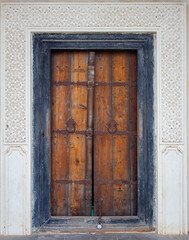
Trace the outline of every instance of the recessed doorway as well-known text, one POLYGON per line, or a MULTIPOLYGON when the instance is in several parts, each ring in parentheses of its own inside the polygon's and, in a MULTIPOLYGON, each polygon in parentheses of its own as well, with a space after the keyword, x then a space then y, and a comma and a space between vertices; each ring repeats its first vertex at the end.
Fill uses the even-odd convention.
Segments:
POLYGON ((153 34, 34 34, 33 39, 33 186, 33 215, 32 222, 34 230, 42 229, 46 231, 59 229, 65 232, 82 229, 95 231, 97 223, 101 221, 104 229, 124 231, 128 230, 145 231, 153 229, 155 220, 154 209, 155 169, 154 158, 154 101, 153 78, 154 67, 153 62, 153 34))

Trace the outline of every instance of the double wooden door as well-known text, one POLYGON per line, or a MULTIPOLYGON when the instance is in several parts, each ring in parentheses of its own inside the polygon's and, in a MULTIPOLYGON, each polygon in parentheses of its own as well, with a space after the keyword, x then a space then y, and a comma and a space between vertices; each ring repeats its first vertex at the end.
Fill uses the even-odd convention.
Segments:
POLYGON ((52 52, 52 103, 51 134, 52 138, 51 161, 51 216, 90 216, 94 207, 94 216, 101 214, 104 216, 126 216, 137 215, 137 72, 136 68, 137 62, 137 56, 135 51, 66 51, 61 50, 52 52))

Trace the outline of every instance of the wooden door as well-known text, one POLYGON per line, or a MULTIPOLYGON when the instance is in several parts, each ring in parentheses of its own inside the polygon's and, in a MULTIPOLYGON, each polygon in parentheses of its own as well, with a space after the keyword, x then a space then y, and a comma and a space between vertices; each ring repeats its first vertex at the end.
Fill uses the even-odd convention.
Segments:
POLYGON ((94 206, 94 215, 115 216, 137 215, 137 123, 136 56, 136 52, 132 51, 98 51, 94 52, 80 51, 54 51, 52 54, 52 124, 51 179, 51 214, 54 216, 90 216, 92 206, 94 206))
POLYGON ((136 71, 136 52, 128 51, 114 51, 112 52, 99 52, 96 54, 95 69, 95 83, 94 128, 94 203, 95 215, 101 214, 104 216, 120 216, 137 215, 137 98, 137 89, 136 82, 137 78, 136 71))
POLYGON ((52 58, 52 140, 51 189, 51 214, 56 216, 67 215, 75 216, 90 215, 91 211, 92 185, 92 164, 87 157, 86 152, 87 148, 86 143, 87 116, 88 94, 88 52, 80 52, 76 51, 72 52, 64 51, 58 51, 53 53, 52 58))

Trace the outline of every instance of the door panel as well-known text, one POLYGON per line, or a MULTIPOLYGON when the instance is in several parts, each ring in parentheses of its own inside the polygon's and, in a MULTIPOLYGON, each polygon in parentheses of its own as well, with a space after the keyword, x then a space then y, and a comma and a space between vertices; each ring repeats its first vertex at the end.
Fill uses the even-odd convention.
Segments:
POLYGON ((51 214, 54 216, 90 216, 92 204, 94 205, 94 215, 117 216, 137 215, 137 83, 137 76, 136 69, 137 61, 136 52, 132 51, 98 51, 94 52, 80 51, 53 51, 52 56, 52 138, 51 185, 51 214))
POLYGON ((51 181, 52 183, 51 188, 52 192, 51 203, 51 214, 55 216, 67 215, 70 216, 90 215, 90 209, 86 207, 86 202, 91 205, 92 183, 90 180, 90 188, 88 185, 86 193, 86 175, 88 175, 86 167, 86 137, 85 133, 87 126, 87 92, 88 70, 88 53, 79 51, 70 52, 68 51, 55 51, 52 56, 52 148, 51 181))
MULTIPOLYGON (((95 96, 94 117, 94 156, 93 154, 94 162, 94 209, 94 215, 99 215, 98 206, 100 199, 103 199, 102 212, 102 216, 106 208, 107 209, 112 210, 113 205, 112 204, 112 184, 105 184, 105 180, 106 181, 112 180, 113 173, 112 162, 112 135, 102 134, 108 130, 106 125, 111 119, 111 85, 110 87, 111 79, 111 68, 112 60, 110 52, 97 52, 95 60, 95 83, 99 82, 99 85, 95 85, 95 96)), ((112 215, 111 211, 109 215, 112 215)))
MULTIPOLYGON (((86 170, 86 135, 75 134, 69 134, 69 170, 68 179, 74 181, 68 185, 68 215, 74 216, 86 215, 85 202, 85 182, 81 183, 77 182, 85 180, 86 170)), ((69 119, 72 118, 77 123, 76 127, 77 131, 81 131, 86 130, 87 126, 87 87, 85 86, 75 84, 70 86, 70 102, 68 112, 70 109, 70 114, 69 119)), ((82 82, 87 82, 88 52, 73 52, 71 55, 72 62, 71 63, 71 81, 75 83, 82 82)))
POLYGON ((131 73, 132 69, 136 72, 136 53, 132 53, 129 51, 119 52, 110 51, 97 53, 95 67, 95 82, 100 80, 100 84, 95 87, 94 135, 94 209, 95 215, 101 214, 104 216, 129 215, 136 215, 137 210, 135 197, 137 196, 135 184, 136 170, 136 136, 137 132, 136 125, 136 114, 137 109, 136 102, 136 75, 131 73))
POLYGON ((69 81, 70 77, 70 55, 66 52, 57 52, 53 55, 52 62, 52 115, 52 142, 51 175, 51 204, 52 208, 51 211, 52 215, 67 215, 67 207, 66 209, 68 199, 67 198, 67 186, 61 183, 61 179, 67 179, 68 173, 68 156, 67 152, 68 146, 68 135, 63 135, 58 132, 58 129, 65 130, 65 123, 68 118, 67 104, 69 101, 69 86, 61 85, 60 83, 65 81, 69 81), (62 162, 62 156, 64 157, 62 162))

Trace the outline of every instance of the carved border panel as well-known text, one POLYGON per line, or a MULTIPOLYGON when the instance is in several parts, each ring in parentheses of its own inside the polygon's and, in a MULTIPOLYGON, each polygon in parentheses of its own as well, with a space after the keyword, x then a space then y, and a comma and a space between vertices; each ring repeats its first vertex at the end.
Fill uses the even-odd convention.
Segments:
POLYGON ((184 76, 183 61, 184 41, 183 43, 184 25, 184 6, 180 4, 119 4, 103 4, 105 3, 97 4, 67 4, 61 3, 55 4, 51 3, 35 4, 12 4, 2 4, 3 31, 2 29, 3 37, 3 79, 5 86, 5 103, 4 107, 5 113, 5 126, 4 139, 6 143, 23 143, 27 142, 26 100, 26 86, 27 82, 26 75, 26 28, 29 27, 51 28, 64 27, 72 29, 79 27, 86 27, 90 28, 97 27, 105 28, 108 27, 112 28, 121 27, 137 28, 146 27, 161 27, 161 79, 160 92, 161 96, 160 105, 160 132, 161 142, 166 143, 179 143, 183 142, 183 79, 184 76))
POLYGON ((184 150, 183 146, 179 145, 173 146, 168 145, 164 146, 162 145, 160 148, 160 152, 162 160, 160 166, 161 164, 161 187, 159 193, 162 199, 159 204, 159 211, 163 213, 161 217, 159 213, 160 220, 158 219, 160 227, 159 231, 163 234, 172 234, 173 232, 176 234, 181 234, 185 232, 186 226, 185 218, 186 216, 186 208, 187 210, 186 202, 182 200, 187 199, 183 196, 187 193, 182 186, 186 180, 184 170, 185 172, 184 165, 184 150))

